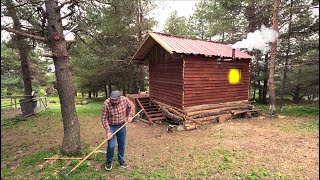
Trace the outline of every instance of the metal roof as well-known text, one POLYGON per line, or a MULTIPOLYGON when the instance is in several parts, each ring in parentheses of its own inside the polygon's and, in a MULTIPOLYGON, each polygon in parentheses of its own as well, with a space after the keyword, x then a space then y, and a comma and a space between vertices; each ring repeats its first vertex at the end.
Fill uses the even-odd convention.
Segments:
MULTIPOLYGON (((156 43, 160 44, 168 53, 173 54, 173 53, 184 54, 203 55, 209 57, 215 56, 222 57, 232 58, 232 47, 224 44, 216 43, 208 41, 191 39, 189 38, 178 37, 166 34, 152 32, 147 34, 147 36, 140 47, 136 53, 133 57, 133 60, 143 60, 147 54, 156 43)), ((235 51, 235 58, 240 59, 251 59, 254 57, 237 49, 235 51)))

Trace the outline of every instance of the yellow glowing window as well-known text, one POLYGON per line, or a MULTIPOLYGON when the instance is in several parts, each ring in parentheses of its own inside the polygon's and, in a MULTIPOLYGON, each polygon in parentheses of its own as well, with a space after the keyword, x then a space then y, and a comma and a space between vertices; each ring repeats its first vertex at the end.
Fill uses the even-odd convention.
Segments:
POLYGON ((235 84, 240 83, 241 79, 241 70, 239 69, 230 69, 229 72, 229 83, 231 84, 235 84))

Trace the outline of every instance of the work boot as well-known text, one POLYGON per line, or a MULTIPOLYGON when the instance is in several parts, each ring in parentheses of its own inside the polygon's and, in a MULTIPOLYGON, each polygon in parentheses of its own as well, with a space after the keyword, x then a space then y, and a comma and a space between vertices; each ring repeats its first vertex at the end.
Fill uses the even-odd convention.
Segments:
POLYGON ((108 172, 109 171, 112 169, 112 163, 106 163, 105 168, 108 172))
POLYGON ((120 167, 124 168, 128 168, 128 165, 123 161, 124 162, 120 163, 120 167))

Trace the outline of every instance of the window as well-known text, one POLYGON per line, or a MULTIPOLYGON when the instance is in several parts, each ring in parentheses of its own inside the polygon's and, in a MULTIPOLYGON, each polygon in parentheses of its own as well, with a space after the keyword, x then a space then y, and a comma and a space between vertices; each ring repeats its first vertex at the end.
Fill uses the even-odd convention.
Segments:
POLYGON ((240 83, 241 79, 241 69, 230 69, 229 72, 229 83, 232 84, 236 84, 240 83))

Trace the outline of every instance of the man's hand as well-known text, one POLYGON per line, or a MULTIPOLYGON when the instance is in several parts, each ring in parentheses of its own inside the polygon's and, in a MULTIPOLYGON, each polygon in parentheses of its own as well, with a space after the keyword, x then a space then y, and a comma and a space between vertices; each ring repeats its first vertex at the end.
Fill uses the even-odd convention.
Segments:
POLYGON ((109 141, 112 137, 112 133, 111 132, 108 132, 106 133, 106 137, 109 141))
POLYGON ((127 120, 129 123, 133 121, 133 117, 129 116, 127 120))

